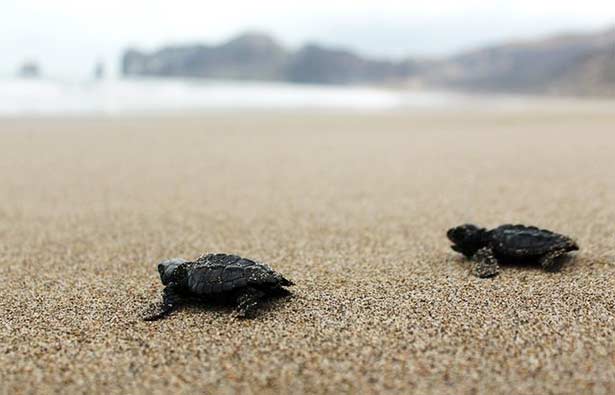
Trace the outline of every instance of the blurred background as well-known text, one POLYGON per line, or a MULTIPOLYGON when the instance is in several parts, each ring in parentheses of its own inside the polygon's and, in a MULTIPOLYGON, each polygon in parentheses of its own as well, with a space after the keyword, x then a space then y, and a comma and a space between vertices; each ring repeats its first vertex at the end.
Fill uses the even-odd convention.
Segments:
POLYGON ((457 108, 461 105, 517 105, 529 96, 609 98, 615 96, 615 3, 596 0, 580 2, 539 1, 441 1, 427 2, 366 0, 359 3, 336 0, 291 3, 271 0, 255 2, 234 1, 216 2, 189 0, 163 1, 124 1, 88 2, 23 0, 4 2, 1 15, 0 115, 71 114, 114 114, 136 112, 167 112, 214 109, 305 108, 336 108, 366 110, 380 110, 404 108, 457 108), (486 99, 488 94, 497 94, 498 100, 486 99))

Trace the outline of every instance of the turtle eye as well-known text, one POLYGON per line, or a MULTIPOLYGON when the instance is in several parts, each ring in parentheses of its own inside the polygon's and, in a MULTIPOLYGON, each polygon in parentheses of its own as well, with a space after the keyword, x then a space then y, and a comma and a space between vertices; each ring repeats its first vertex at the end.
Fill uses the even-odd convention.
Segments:
POLYGON ((164 270, 164 266, 162 263, 158 265, 158 269, 159 273, 162 273, 164 270))

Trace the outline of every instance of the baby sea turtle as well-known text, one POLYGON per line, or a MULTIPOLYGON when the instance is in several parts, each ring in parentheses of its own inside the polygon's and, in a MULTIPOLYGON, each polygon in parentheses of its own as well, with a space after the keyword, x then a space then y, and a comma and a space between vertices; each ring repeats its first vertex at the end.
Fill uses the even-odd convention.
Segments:
POLYGON ((447 236, 454 244, 450 247, 475 262, 471 272, 476 276, 483 278, 495 276, 499 273, 499 263, 510 262, 522 262, 539 263, 543 269, 550 271, 557 269, 557 260, 567 253, 580 249, 574 240, 566 236, 532 226, 506 224, 490 230, 470 224, 465 224, 448 230, 447 236))
POLYGON ((178 258, 164 260, 158 264, 158 270, 162 284, 166 287, 163 291, 163 300, 157 312, 143 319, 147 321, 153 321, 163 318, 168 315, 180 305, 191 301, 228 302, 236 304, 235 316, 242 318, 248 317, 257 307, 260 300, 268 296, 282 296, 290 294, 284 287, 294 285, 293 282, 273 270, 267 265, 234 255, 222 254, 203 255, 193 262, 178 258))

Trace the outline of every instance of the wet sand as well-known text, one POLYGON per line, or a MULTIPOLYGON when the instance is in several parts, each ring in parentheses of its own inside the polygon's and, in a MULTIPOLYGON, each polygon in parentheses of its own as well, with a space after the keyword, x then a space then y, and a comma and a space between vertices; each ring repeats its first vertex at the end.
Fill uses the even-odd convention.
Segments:
POLYGON ((0 119, 0 387, 3 393, 323 393, 614 393, 615 384, 615 111, 550 111, 458 114, 226 113, 154 118, 0 119), (162 258, 224 251, 262 260, 296 282, 293 298, 268 304, 257 318, 245 322, 232 319, 229 308, 184 308, 165 321, 147 324, 138 318, 161 290, 154 264, 162 258), (467 221, 489 226, 510 222, 530 223, 574 236, 582 248, 557 274, 526 267, 505 267, 498 278, 483 280, 470 276, 468 264, 451 250, 444 234, 447 228, 467 221))

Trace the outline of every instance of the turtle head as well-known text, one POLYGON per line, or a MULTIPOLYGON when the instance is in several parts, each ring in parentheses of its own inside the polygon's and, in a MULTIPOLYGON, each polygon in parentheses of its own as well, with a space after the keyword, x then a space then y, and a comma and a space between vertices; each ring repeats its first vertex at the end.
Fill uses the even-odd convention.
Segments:
POLYGON ((168 259, 161 261, 158 265, 158 270, 162 284, 166 285, 172 282, 176 282, 177 283, 181 280, 181 276, 184 271, 184 266, 187 261, 183 259, 179 258, 174 258, 172 259, 168 259))
POLYGON ((453 244, 450 248, 467 256, 470 257, 480 249, 485 246, 485 236, 486 230, 471 224, 465 224, 449 229, 447 232, 447 237, 453 244))

